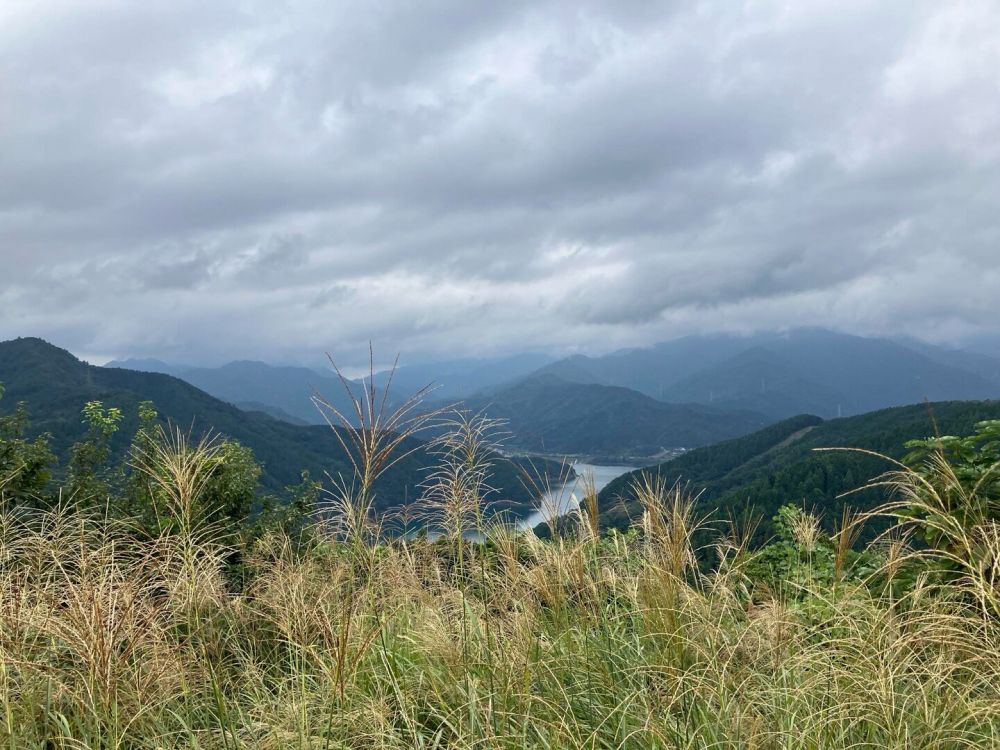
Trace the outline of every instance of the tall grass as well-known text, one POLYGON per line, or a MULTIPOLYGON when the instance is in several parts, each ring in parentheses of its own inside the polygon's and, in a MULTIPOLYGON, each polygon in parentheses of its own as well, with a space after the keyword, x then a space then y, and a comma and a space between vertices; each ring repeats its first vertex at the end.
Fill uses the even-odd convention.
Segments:
MULTIPOLYGON (((435 543, 422 538, 376 541, 369 518, 371 469, 345 497, 365 509, 356 526, 319 523, 308 545, 273 531, 244 550, 247 584, 237 591, 226 584, 225 569, 235 541, 206 532, 192 509, 213 444, 190 445, 178 434, 163 433, 135 460, 180 519, 154 539, 127 523, 71 507, 37 512, 0 508, 0 737, 8 748, 864 748, 1000 747, 1000 622, 984 601, 998 601, 989 566, 963 568, 963 587, 946 587, 919 580, 901 591, 889 584, 906 552, 882 543, 873 552, 882 564, 869 582, 845 570, 856 520, 846 515, 836 541, 836 586, 821 586, 805 574, 790 582, 796 595, 770 595, 745 573, 755 557, 737 533, 719 533, 713 544, 715 564, 708 570, 694 541, 705 535, 691 494, 651 479, 635 487, 645 511, 637 534, 599 536, 595 492, 585 489, 578 520, 549 541, 481 520, 489 492, 483 424, 471 419, 439 442, 443 462, 429 485, 427 508, 446 535, 435 543), (485 534, 482 544, 464 538, 471 526, 485 534)), ((384 462, 378 416, 358 428, 355 457, 384 462)), ((814 519, 803 513, 794 526, 797 543, 808 557, 820 533, 814 519)), ((1000 532, 988 523, 975 533, 980 549, 1000 548, 1000 532)), ((916 480, 901 473, 893 479, 902 492, 916 480)))

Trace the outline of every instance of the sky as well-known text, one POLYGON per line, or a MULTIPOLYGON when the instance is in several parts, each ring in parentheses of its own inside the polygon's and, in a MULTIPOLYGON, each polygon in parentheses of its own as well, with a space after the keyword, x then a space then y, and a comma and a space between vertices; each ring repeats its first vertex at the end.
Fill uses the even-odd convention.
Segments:
POLYGON ((305 362, 327 350, 348 365, 375 351, 425 359, 531 351, 596 353, 696 333, 818 325, 861 334, 904 334, 941 342, 998 334, 1000 323, 1000 4, 994 0, 820 0, 720 2, 383 0, 35 1, 0 4, 0 339, 39 335, 94 362, 127 355, 208 364, 239 358, 305 362))

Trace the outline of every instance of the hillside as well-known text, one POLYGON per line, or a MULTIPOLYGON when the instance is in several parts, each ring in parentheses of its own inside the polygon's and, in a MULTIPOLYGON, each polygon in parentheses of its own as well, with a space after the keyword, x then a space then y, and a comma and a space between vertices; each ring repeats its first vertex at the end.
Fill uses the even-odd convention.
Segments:
POLYGON ((944 349, 916 342, 903 343, 882 339, 853 336, 820 329, 799 329, 781 333, 760 333, 749 336, 721 335, 686 337, 647 348, 626 350, 594 358, 578 356, 558 361, 539 371, 577 382, 615 385, 635 389, 653 398, 669 402, 706 404, 728 409, 755 411, 776 420, 806 412, 829 418, 922 401, 981 399, 1000 397, 1000 363, 984 355, 944 349))
POLYGON ((669 400, 703 401, 715 397, 715 403, 735 408, 756 408, 773 417, 785 417, 807 410, 825 417, 858 414, 893 406, 930 401, 979 399, 1000 396, 1000 385, 972 372, 934 360, 919 352, 885 339, 873 339, 821 331, 808 330, 790 333, 766 342, 713 368, 702 371, 668 389, 665 397, 669 400), (747 358, 751 353, 755 367, 747 367, 747 358))
MULTIPOLYGON (((838 519, 845 503, 855 508, 873 507, 881 498, 877 492, 860 493, 841 500, 836 495, 852 490, 889 468, 884 460, 849 452, 813 452, 814 447, 863 447, 897 458, 903 455, 906 441, 936 434, 965 434, 979 421, 1000 418, 1000 401, 977 402, 947 402, 892 408, 847 418, 825 421, 813 416, 801 416, 785 420, 753 434, 689 452, 673 460, 639 471, 661 476, 667 481, 689 483, 694 491, 703 491, 699 504, 719 517, 738 517, 749 507, 764 517, 759 536, 770 534, 770 520, 780 505, 790 502, 819 510, 827 523, 838 519)), ((626 528, 629 520, 642 514, 630 489, 640 472, 632 472, 611 482, 600 494, 601 519, 604 526, 626 528)))
POLYGON ((597 357, 575 355, 559 360, 540 369, 537 374, 551 374, 571 382, 590 384, 613 385, 632 389, 661 401, 669 386, 705 368, 712 367, 750 346, 745 338, 725 335, 685 336, 648 347, 621 350, 597 357))
MULTIPOLYGON (((0 343, 0 380, 7 388, 2 408, 9 409, 18 401, 27 401, 34 433, 48 432, 57 455, 65 458, 72 443, 82 438, 85 429, 80 416, 85 401, 99 400, 122 409, 125 418, 112 446, 121 453, 137 427, 137 405, 144 400, 152 400, 161 416, 183 426, 192 426, 195 432, 213 429, 250 447, 263 466, 262 485, 273 492, 298 481, 303 468, 316 477, 351 473, 339 441, 328 426, 302 426, 290 424, 257 411, 243 411, 169 375, 87 365, 66 352, 39 339, 23 338, 0 343)), ((384 476, 379 487, 380 507, 387 507, 416 496, 433 460, 422 447, 384 476)), ((519 469, 507 461, 499 462, 492 483, 501 489, 501 496, 523 505, 532 499, 523 486, 519 469)))
POLYGON ((465 399, 464 406, 473 411, 484 411, 492 417, 504 419, 510 432, 509 447, 525 451, 620 459, 656 455, 665 450, 700 446, 748 433, 766 424, 766 420, 758 414, 723 410, 701 405, 663 403, 635 391, 619 387, 567 382, 550 374, 528 379, 486 395, 465 399))
POLYGON ((324 374, 305 367, 277 366, 255 361, 234 361, 218 367, 173 366, 154 360, 123 360, 107 363, 106 368, 118 368, 161 373, 172 375, 219 399, 240 407, 264 412, 276 418, 291 422, 317 425, 326 424, 310 398, 317 392, 343 411, 350 408, 341 382, 332 373, 324 374))

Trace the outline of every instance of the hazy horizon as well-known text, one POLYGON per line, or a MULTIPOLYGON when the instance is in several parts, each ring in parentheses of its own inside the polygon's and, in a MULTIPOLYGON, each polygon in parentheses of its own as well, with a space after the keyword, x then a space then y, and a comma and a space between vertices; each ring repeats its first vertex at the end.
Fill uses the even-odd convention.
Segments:
MULTIPOLYGON (((1000 341, 990 338, 965 341, 938 341, 899 334, 871 336, 815 326, 791 326, 781 329, 766 329, 750 331, 717 331, 679 336, 632 347, 609 346, 558 350, 525 349, 498 354, 470 355, 462 357, 448 356, 431 356, 417 352, 375 352, 374 372, 383 372, 392 368, 395 355, 400 354, 396 366, 407 367, 479 366, 521 358, 540 361, 528 369, 575 355, 598 357, 638 349, 645 349, 692 337, 747 338, 791 335, 811 332, 840 334, 865 338, 878 338, 905 344, 909 342, 928 344, 947 349, 961 350, 986 356, 1000 360, 1000 341)), ((112 366, 157 362, 172 368, 213 368, 241 362, 259 363, 275 367, 302 367, 334 374, 328 357, 333 357, 344 374, 352 378, 364 377, 369 371, 369 362, 346 361, 337 357, 335 351, 317 352, 304 352, 301 357, 285 359, 270 359, 258 356, 248 356, 231 359, 218 358, 200 361, 158 356, 134 356, 127 352, 112 356, 95 356, 69 349, 56 341, 48 340, 50 344, 67 349, 76 357, 93 365, 112 366)))

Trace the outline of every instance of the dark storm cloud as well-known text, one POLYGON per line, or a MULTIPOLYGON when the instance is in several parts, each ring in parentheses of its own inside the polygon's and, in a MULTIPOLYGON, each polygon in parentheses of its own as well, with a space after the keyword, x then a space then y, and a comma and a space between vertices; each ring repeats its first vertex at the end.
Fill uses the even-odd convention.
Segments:
POLYGON ((328 347, 351 356, 373 338, 380 349, 452 354, 531 348, 614 348, 699 330, 822 324, 863 332, 902 332, 939 338, 996 333, 1000 277, 1000 51, 996 3, 819 1, 807 3, 395 2, 52 2, 0 8, 0 261, 0 337, 37 333, 86 355, 176 355, 184 360, 300 356, 328 347))

